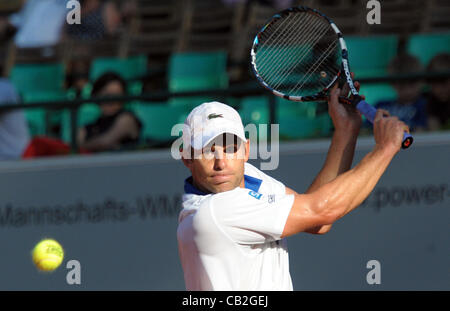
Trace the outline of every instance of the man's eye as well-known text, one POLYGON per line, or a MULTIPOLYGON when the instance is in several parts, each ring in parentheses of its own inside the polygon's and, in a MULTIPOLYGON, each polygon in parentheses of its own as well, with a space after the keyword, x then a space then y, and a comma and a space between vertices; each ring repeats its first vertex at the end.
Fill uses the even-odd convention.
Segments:
POLYGON ((203 150, 203 154, 209 155, 215 152, 211 149, 213 148, 206 148, 203 150))
POLYGON ((225 150, 226 153, 236 153, 237 151, 237 145, 230 145, 226 147, 225 150))

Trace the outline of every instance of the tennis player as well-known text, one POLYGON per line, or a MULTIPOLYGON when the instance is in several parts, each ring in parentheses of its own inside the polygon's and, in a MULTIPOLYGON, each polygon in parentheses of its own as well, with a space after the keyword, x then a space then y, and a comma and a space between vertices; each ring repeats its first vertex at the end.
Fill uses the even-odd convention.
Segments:
MULTIPOLYGON (((183 146, 192 152, 183 151, 182 161, 193 175, 185 180, 182 211, 180 212, 177 232, 178 246, 187 290, 293 290, 289 269, 288 252, 285 238, 301 232, 323 234, 328 232, 333 223, 360 205, 369 195, 395 155, 400 150, 404 131, 410 131, 406 125, 383 110, 378 110, 374 123, 375 147, 351 170, 357 136, 361 125, 361 115, 338 102, 338 96, 346 93, 335 86, 332 90, 328 106, 335 129, 324 166, 303 195, 298 193, 248 163, 250 142, 246 139, 241 118, 233 108, 218 102, 205 103, 193 109, 186 120, 183 136, 188 137, 188 144, 183 146)), ((299 161, 299 168, 292 168, 293 174, 302 167, 299 161)))

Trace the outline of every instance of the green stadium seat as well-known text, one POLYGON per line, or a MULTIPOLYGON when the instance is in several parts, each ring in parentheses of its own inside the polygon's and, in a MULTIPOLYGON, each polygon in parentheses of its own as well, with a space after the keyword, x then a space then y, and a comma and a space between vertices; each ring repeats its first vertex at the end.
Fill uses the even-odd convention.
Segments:
POLYGON ((318 105, 313 102, 296 102, 290 101, 276 96, 277 112, 277 117, 282 118, 286 116, 297 116, 304 117, 312 119, 317 115, 317 109, 318 105))
POLYGON ((127 58, 111 58, 107 57, 95 59, 92 64, 90 70, 90 80, 94 81, 106 72, 112 71, 120 75, 127 80, 138 78, 146 74, 147 70, 147 59, 145 55, 136 56, 127 58))
POLYGON ((418 58, 425 67, 433 57, 438 54, 443 52, 450 53, 450 32, 447 33, 420 34, 411 35, 407 44, 407 51, 418 58))
POLYGON ((331 123, 324 117, 316 118, 310 119, 312 118, 293 116, 285 116, 279 123, 280 136, 280 140, 286 140, 303 139, 316 138, 325 136, 324 133, 327 133, 331 127, 331 123))
MULTIPOLYGON (((67 96, 64 90, 65 70, 63 65, 59 63, 54 63, 50 64, 23 64, 15 65, 11 72, 10 78, 12 82, 16 87, 21 96, 24 103, 32 104, 38 102, 49 102, 66 100, 67 96)), ((47 119, 50 127, 60 123, 61 113, 60 111, 39 108, 35 109, 28 109, 25 113, 28 123, 30 132, 32 136, 39 135, 43 135, 47 134, 47 119)))
POLYGON ((270 117, 269 106, 269 100, 267 96, 250 96, 244 98, 241 100, 239 112, 244 125, 251 123, 258 124, 267 124, 270 122, 269 117, 270 117))
MULTIPOLYGON (((79 128, 94 122, 99 118, 101 114, 101 110, 97 104, 90 103, 86 103, 81 106, 78 111, 77 116, 77 128, 79 128)), ((66 109, 62 114, 61 121, 61 139, 69 144, 71 141, 71 126, 70 111, 66 109)))
MULTIPOLYGON (((259 138, 267 138, 267 133, 259 132, 259 124, 265 124, 269 125, 270 123, 269 98, 266 96, 251 96, 242 98, 240 104, 239 113, 243 123, 245 127, 249 124, 255 124, 257 128, 259 138)), ((270 128, 267 128, 267 131, 270 131, 270 128)))
MULTIPOLYGON (((137 79, 145 75, 147 71, 147 57, 144 55, 140 55, 127 58, 113 58, 109 57, 99 58, 95 59, 92 64, 90 70, 90 81, 92 82, 99 78, 103 74, 107 72, 114 72, 118 74, 123 78, 128 81, 133 79, 137 79)), ((141 94, 143 86, 141 81, 133 81, 128 83, 128 90, 130 94, 137 95, 141 94)))
POLYGON ((18 91, 23 96, 27 96, 31 94, 43 92, 60 92, 63 90, 65 78, 65 70, 63 64, 57 63, 52 64, 18 64, 13 67, 10 75, 10 79, 18 91))
MULTIPOLYGON (((169 91, 174 92, 195 91, 213 89, 223 89, 228 87, 228 76, 226 68, 227 56, 225 52, 191 52, 187 53, 177 53, 172 55, 169 62, 168 77, 168 81, 169 91)), ((187 111, 204 102, 219 99, 206 96, 193 97, 173 98, 168 101, 170 105, 184 106, 187 111)))
POLYGON ((176 124, 183 124, 187 115, 186 110, 180 106, 171 106, 166 103, 139 103, 132 109, 143 125, 141 136, 144 141, 150 140, 164 142, 174 140, 178 137, 171 136, 172 127, 176 124))
POLYGON ((355 73, 355 78, 367 77, 382 76, 387 74, 387 67, 390 61, 397 55, 398 41, 397 36, 391 35, 384 36, 356 37, 351 36, 345 38, 348 49, 350 66, 351 71, 355 73))
POLYGON ((46 113, 45 109, 39 108, 34 108, 32 109, 24 109, 25 113, 25 116, 27 123, 30 135, 30 136, 45 135, 47 134, 46 127, 46 113))
POLYGON ((373 106, 375 106, 379 101, 384 100, 392 100, 396 98, 397 94, 395 90, 391 85, 383 83, 378 84, 369 84, 361 85, 360 93, 366 97, 366 102, 373 106))
POLYGON ((68 94, 62 90, 56 90, 54 91, 39 91, 27 92, 22 95, 22 99, 24 103, 32 104, 37 102, 41 103, 43 102, 47 102, 64 101, 68 99, 68 94))
MULTIPOLYGON (((62 112, 61 110, 40 108, 34 109, 27 109, 26 114, 29 126, 29 129, 32 136, 39 135, 43 135, 47 134, 47 119, 48 121, 49 128, 59 125, 61 121, 62 112)), ((31 105, 38 102, 41 103, 49 103, 59 101, 64 101, 68 99, 68 94, 63 91, 34 91, 32 92, 27 92, 22 95, 23 102, 31 105)))
POLYGON ((325 111, 320 113, 319 112, 318 108, 320 104, 312 102, 299 103, 286 100, 281 98, 277 98, 277 106, 276 115, 280 128, 280 139, 284 140, 299 139, 315 138, 327 136, 330 134, 332 127, 331 119, 325 111))

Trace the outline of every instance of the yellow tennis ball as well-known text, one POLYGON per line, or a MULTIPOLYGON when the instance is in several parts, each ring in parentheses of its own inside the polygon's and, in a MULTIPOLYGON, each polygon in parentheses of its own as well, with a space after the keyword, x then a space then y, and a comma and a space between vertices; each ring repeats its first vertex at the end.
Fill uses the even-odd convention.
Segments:
POLYGON ((64 256, 64 252, 62 246, 56 241, 52 239, 44 239, 37 244, 34 248, 32 252, 32 257, 33 261, 39 270, 44 271, 52 271, 59 267, 63 260, 64 256))

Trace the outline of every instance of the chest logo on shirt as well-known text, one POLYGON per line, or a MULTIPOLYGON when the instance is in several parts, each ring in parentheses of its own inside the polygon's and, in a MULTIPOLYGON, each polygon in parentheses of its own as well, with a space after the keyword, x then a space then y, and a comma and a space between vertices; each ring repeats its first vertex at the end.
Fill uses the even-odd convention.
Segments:
POLYGON ((268 196, 268 201, 269 205, 270 203, 274 203, 275 201, 275 195, 273 194, 269 195, 268 196))
POLYGON ((259 200, 261 198, 262 194, 259 193, 254 191, 250 191, 249 194, 251 196, 259 200))

